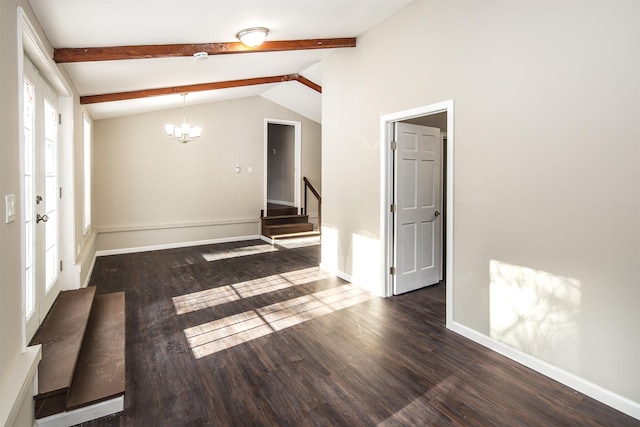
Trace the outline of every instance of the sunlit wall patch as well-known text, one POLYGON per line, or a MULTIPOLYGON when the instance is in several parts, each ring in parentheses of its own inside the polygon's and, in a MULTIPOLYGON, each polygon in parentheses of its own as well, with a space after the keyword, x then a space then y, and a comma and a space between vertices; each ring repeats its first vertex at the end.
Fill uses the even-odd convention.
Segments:
POLYGON ((499 341, 533 356, 567 370, 575 372, 579 368, 580 358, 580 330, 581 284, 579 280, 529 268, 491 260, 490 265, 490 335, 499 341))

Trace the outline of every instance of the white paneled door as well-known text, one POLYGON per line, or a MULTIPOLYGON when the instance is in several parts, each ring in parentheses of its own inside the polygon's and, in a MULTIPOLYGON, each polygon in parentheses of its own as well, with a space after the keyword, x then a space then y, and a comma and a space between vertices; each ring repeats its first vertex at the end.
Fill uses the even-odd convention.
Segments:
POLYGON ((394 284, 394 294, 400 294, 437 283, 441 280, 442 246, 442 218, 441 165, 442 149, 440 129, 403 123, 395 123, 395 140, 397 144, 395 159, 395 197, 396 211, 394 224, 395 242, 395 260, 396 272, 394 284))
POLYGON ((58 251, 59 229, 58 142, 58 97, 32 63, 25 56, 23 86, 23 121, 24 143, 22 148, 23 158, 24 184, 22 198, 24 217, 24 263, 25 311, 27 340, 31 339, 59 292, 58 273, 60 268, 58 251))

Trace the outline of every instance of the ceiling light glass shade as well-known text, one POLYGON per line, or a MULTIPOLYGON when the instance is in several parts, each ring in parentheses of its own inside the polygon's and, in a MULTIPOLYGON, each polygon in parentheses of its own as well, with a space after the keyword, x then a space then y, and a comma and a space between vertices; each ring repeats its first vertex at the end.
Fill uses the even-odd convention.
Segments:
POLYGON ((183 122, 181 126, 176 126, 169 124, 165 125, 166 134, 171 138, 183 143, 194 141, 201 136, 201 127, 191 127, 186 121, 186 94, 182 94, 184 102, 183 107, 183 122))
POLYGON ((190 142, 195 140, 201 136, 201 127, 192 127, 188 124, 183 124, 179 127, 169 124, 165 125, 167 136, 168 136, 182 143, 190 142))
POLYGON ((237 38, 244 44, 249 47, 257 47, 263 43, 268 33, 268 29, 263 27, 254 27, 252 28, 244 29, 237 33, 237 38))

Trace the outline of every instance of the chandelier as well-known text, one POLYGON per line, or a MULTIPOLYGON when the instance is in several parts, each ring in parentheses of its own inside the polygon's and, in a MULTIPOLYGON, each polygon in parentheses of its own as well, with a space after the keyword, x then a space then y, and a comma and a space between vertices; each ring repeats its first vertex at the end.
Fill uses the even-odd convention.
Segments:
POLYGON ((183 101, 183 122, 181 126, 176 126, 169 124, 165 125, 166 132, 169 137, 182 143, 194 141, 200 137, 201 133, 201 127, 191 127, 186 121, 186 97, 187 93, 182 93, 183 101))

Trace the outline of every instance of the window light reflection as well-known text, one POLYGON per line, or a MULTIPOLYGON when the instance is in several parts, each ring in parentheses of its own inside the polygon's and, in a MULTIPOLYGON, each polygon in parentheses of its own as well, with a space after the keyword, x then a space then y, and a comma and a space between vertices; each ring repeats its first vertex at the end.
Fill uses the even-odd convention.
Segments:
POLYGON ((307 321, 369 300, 372 296, 369 292, 349 284, 340 286, 241 313, 186 329, 184 332, 194 355, 198 359, 269 334, 276 332, 307 321))
POLYGON ((330 277, 330 274, 320 270, 317 266, 305 269, 297 270, 257 279, 214 288, 179 296, 173 298, 173 303, 178 315, 209 308, 219 305, 238 300, 242 298, 247 298, 304 284, 330 277))
POLYGON ((257 245, 230 249, 225 251, 217 252, 206 254, 202 254, 205 260, 210 262, 213 261, 224 259, 253 255, 278 251, 276 247, 269 245, 263 244, 257 245))

